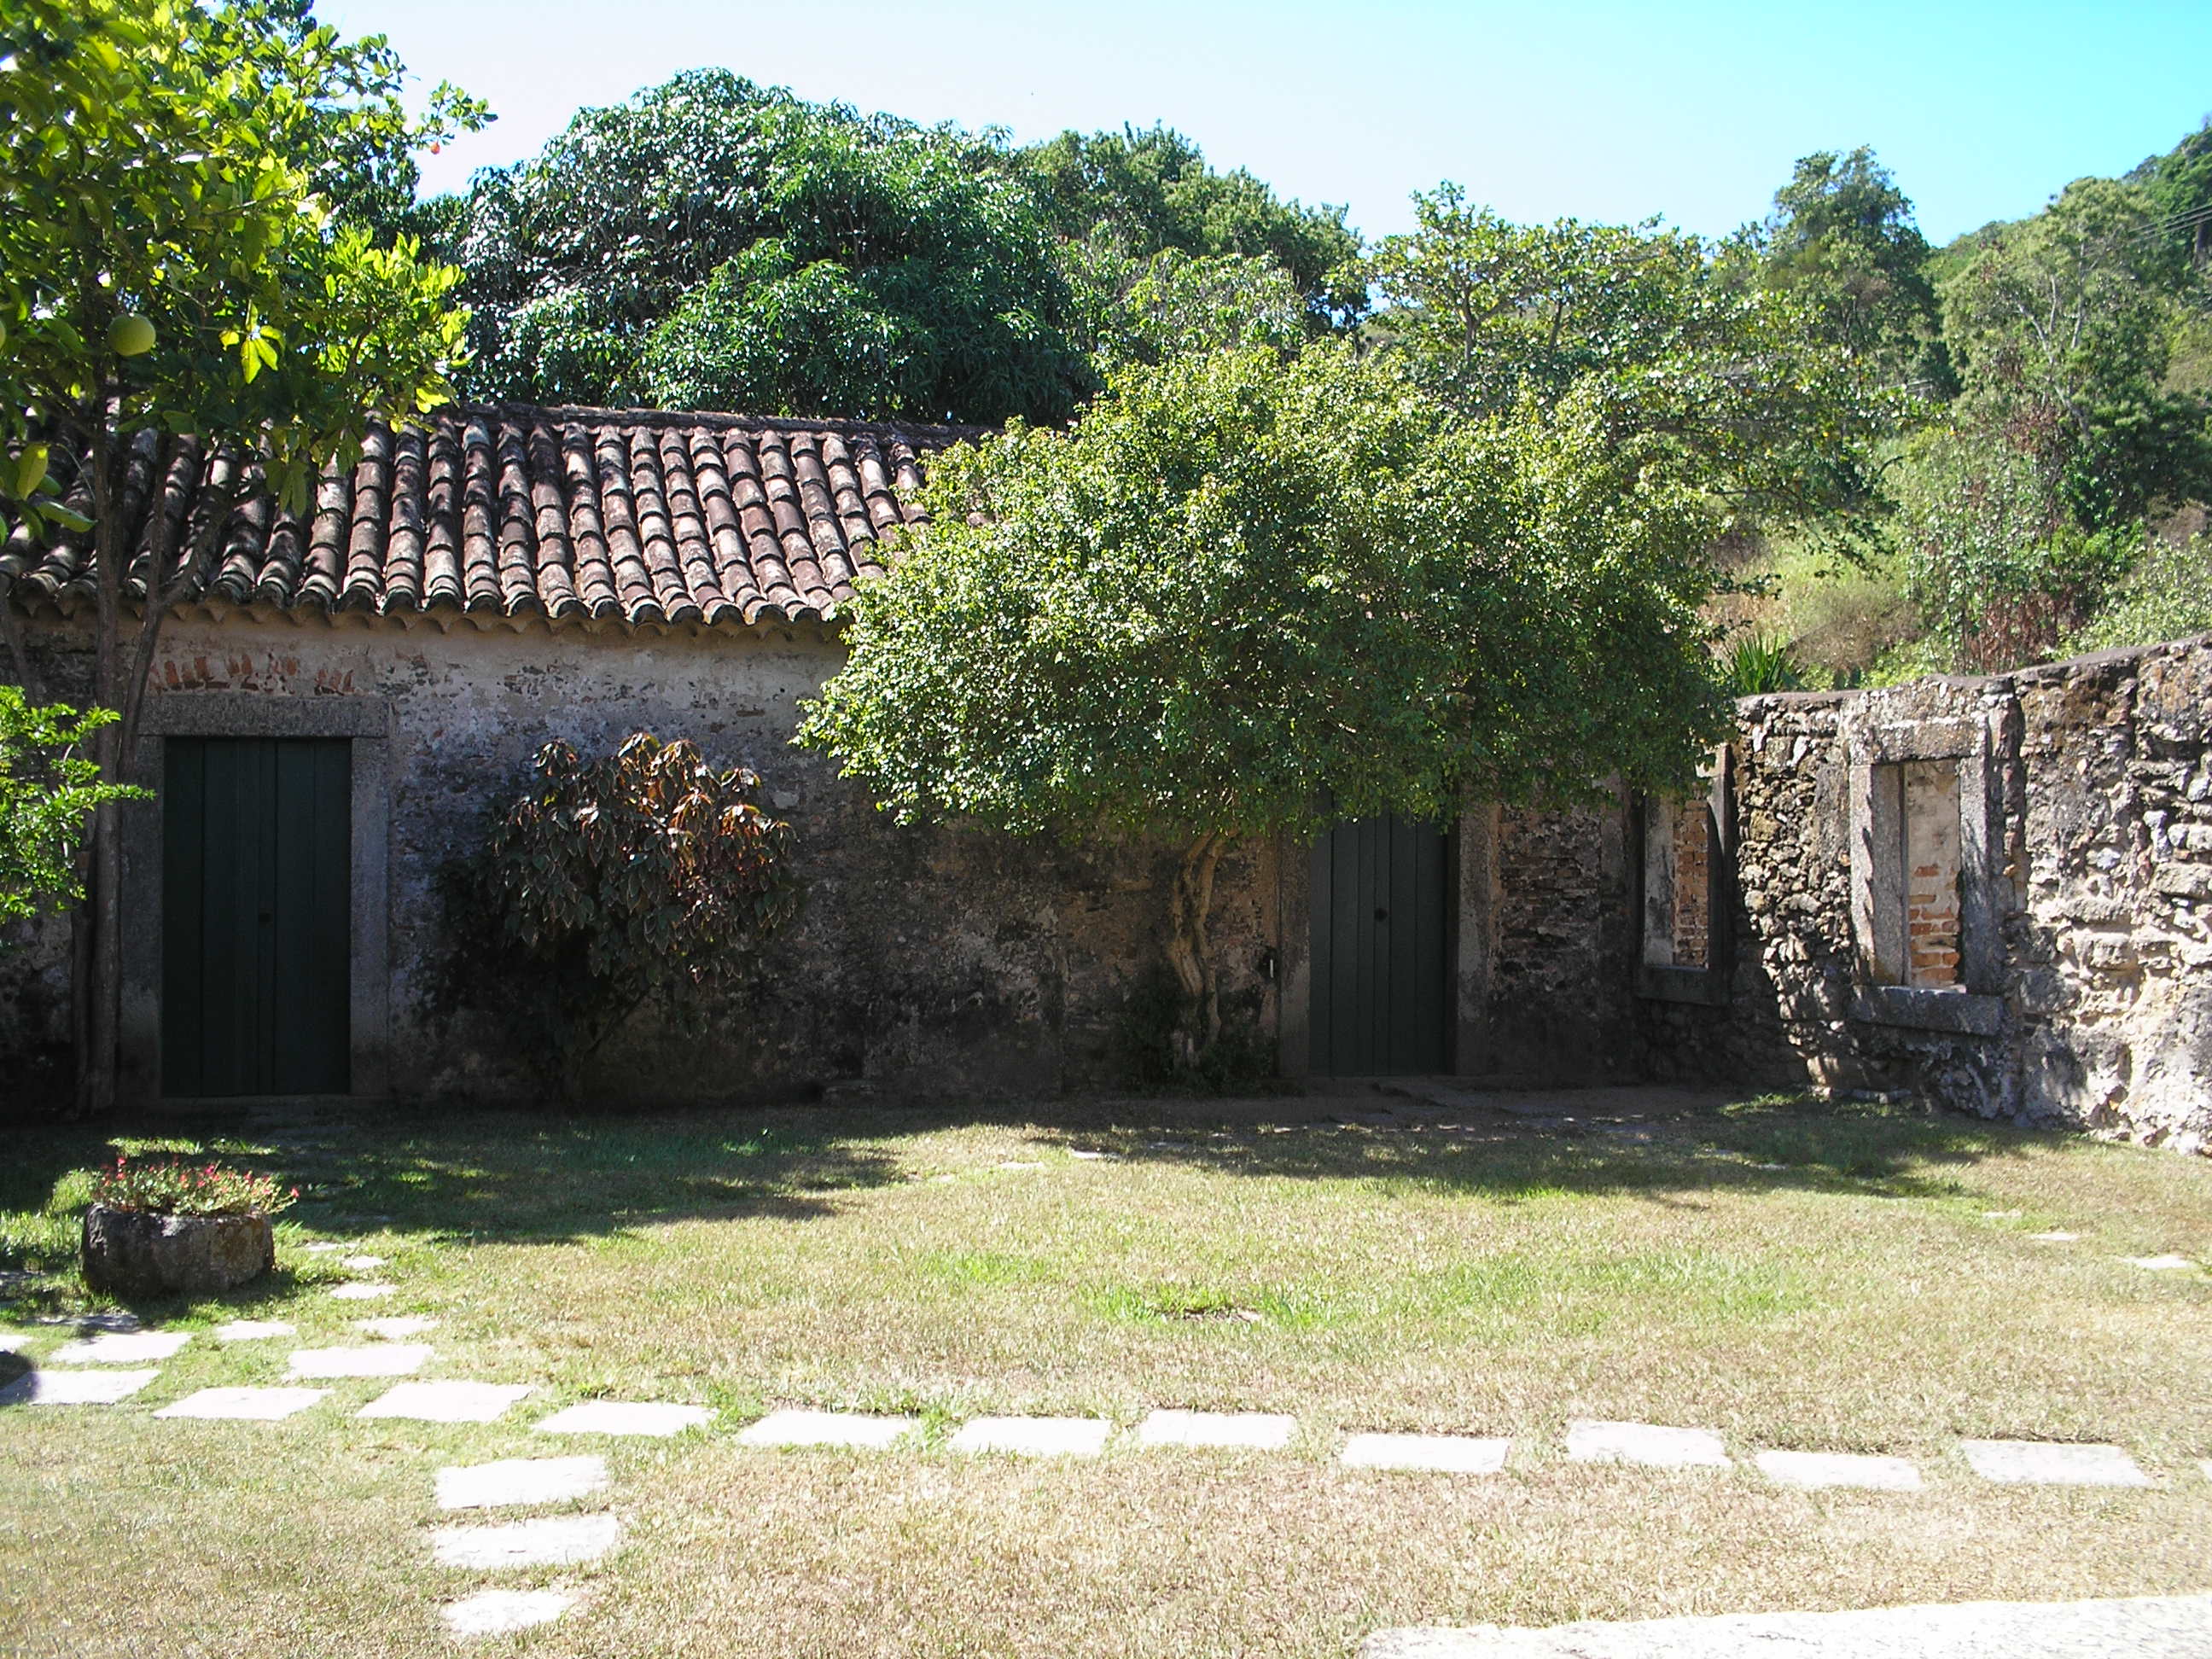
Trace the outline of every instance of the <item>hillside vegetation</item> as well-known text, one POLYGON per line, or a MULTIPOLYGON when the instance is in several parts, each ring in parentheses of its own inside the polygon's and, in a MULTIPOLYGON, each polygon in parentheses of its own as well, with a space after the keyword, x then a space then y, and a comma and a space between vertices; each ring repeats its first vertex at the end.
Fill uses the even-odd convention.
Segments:
POLYGON ((1218 171, 1188 138, 1163 127, 1060 136, 1036 144, 805 100, 719 70, 688 72, 612 107, 584 111, 535 158, 478 174, 466 192, 396 210, 385 191, 362 210, 461 266, 472 310, 469 394, 568 403, 705 406, 753 412, 1065 424, 1121 374, 1194 354, 1264 348, 1288 357, 1330 336, 1401 370, 1456 417, 1486 419, 1528 397, 1548 402, 1591 371, 1644 376, 1662 404, 1684 384, 1767 389, 1741 409, 1734 441, 1773 459, 1715 502, 1723 592, 1709 610, 1715 652, 1754 685, 1853 684, 1935 670, 1993 671, 2074 648, 2212 629, 2212 124, 2121 178, 2076 179, 2036 216, 1929 246, 1901 186, 1869 149, 1804 157, 1761 220, 1713 243, 1662 226, 1506 225, 1448 184, 1420 198, 1419 233, 1369 245, 1335 209, 1288 201, 1245 170, 1218 171), (1733 295, 1761 301, 1765 331, 1711 327, 1733 295))

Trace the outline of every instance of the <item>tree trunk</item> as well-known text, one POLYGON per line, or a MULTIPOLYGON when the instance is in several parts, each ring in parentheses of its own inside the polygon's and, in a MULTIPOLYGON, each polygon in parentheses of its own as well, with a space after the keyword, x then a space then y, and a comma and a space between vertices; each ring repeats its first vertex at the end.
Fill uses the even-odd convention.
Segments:
POLYGON ((1214 877, 1220 858, 1233 839, 1227 835, 1211 832, 1199 836, 1182 849, 1171 895, 1166 953, 1181 994, 1176 1025, 1172 1036, 1173 1057, 1179 1068, 1193 1068, 1211 1054, 1222 1033, 1217 972, 1209 930, 1214 877))
MULTIPOLYGON (((133 758, 152 659, 167 612, 218 545, 239 483, 237 468, 220 461, 213 470, 199 538, 189 546, 182 572, 172 574, 176 536, 201 464, 196 450, 166 436, 152 443, 143 483, 133 490, 132 448, 102 432, 93 440, 91 463, 96 576, 95 704, 118 711, 119 720, 95 734, 95 752, 103 783, 125 783, 133 758), (149 532, 143 609, 132 639, 123 638, 125 583, 142 501, 149 532), (181 463, 183 477, 173 481, 185 495, 172 512, 172 484, 181 463)), ((113 1109, 117 1095, 124 907, 119 804, 108 802, 95 809, 91 825, 89 870, 86 887, 88 926, 73 932, 73 942, 89 955, 74 975, 85 1000, 73 1024, 79 1039, 77 1104, 81 1114, 100 1115, 113 1109)))

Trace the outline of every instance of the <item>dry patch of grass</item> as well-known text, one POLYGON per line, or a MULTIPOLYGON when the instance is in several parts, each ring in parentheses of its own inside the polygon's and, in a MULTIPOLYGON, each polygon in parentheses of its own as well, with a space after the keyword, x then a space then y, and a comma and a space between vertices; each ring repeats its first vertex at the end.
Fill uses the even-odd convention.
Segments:
MULTIPOLYGON (((431 1474, 440 1464, 577 1449, 526 1431, 554 1405, 595 1395, 712 1404, 726 1430, 772 1402, 920 1411, 931 1426, 921 1446, 867 1457, 750 1451, 720 1433, 609 1449, 629 1543, 597 1566, 515 1579, 586 1588, 585 1610, 509 1646, 538 1654, 1343 1654, 1373 1626, 2200 1590, 2212 1490, 2192 1461, 2212 1454, 2212 1278, 2132 1268, 2124 1255, 2212 1255, 2212 1164, 1959 1120, 1644 1091, 1559 1098, 1547 1124, 1482 1109, 1367 1120, 1385 1101, 1104 1104, 979 1117, 817 1109, 623 1120, 495 1116, 301 1127, 230 1141, 228 1152, 311 1188, 281 1244, 286 1278, 221 1303, 141 1310, 180 1328, 242 1315, 292 1320, 303 1346, 349 1339, 363 1314, 435 1314, 434 1375, 536 1386, 507 1424, 447 1427, 351 1418, 368 1381, 283 1424, 155 1422, 148 1411, 204 1385, 278 1381, 288 1345, 191 1346, 125 1407, 0 1412, 0 1651, 442 1653, 434 1603, 489 1581, 430 1568, 431 1474), (1923 1465, 1923 1494, 1811 1495, 1776 1491, 1750 1469, 1671 1474, 1567 1465, 1558 1449, 1571 1416, 1635 1418, 1719 1429, 1740 1455, 1766 1446, 1899 1453, 1923 1465), (984 1412, 1099 1413, 1125 1423, 1165 1406, 1295 1413, 1301 1437, 1276 1456, 1112 1450, 1096 1463, 957 1459, 941 1446, 957 1419, 984 1412), (1955 1457, 1960 1436, 2115 1439, 2163 1480, 2154 1492, 2028 1492, 1976 1482, 1955 1457), (1331 1460, 1341 1433, 1371 1428, 1514 1435, 1507 1474, 1474 1480, 1342 1471, 1331 1460), (402 1291, 389 1304, 333 1302, 309 1237, 359 1240, 402 1291)), ((0 1267, 33 1270, 67 1255, 82 1170, 113 1156, 103 1136, 28 1133, 0 1182, 0 1267)), ((12 1285, 20 1316, 84 1301, 59 1277, 12 1285)))

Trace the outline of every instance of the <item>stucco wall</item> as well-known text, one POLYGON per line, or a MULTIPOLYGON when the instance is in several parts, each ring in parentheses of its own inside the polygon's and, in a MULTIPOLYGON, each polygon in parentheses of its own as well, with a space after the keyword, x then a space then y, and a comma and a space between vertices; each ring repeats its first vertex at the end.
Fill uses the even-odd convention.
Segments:
MULTIPOLYGON (((773 950, 766 992, 717 1016, 709 1038, 681 1042, 639 1024, 601 1054, 592 1093, 647 1098, 785 1097, 855 1082, 932 1093, 1047 1091, 1109 1079, 1111 1041, 1133 976, 1154 960, 1169 878, 1164 854, 892 824, 823 757, 788 746, 802 702, 839 663, 836 644, 811 628, 589 635, 580 629, 416 619, 412 627, 342 613, 331 620, 237 612, 179 616, 164 631, 154 696, 380 700, 389 708, 390 1091, 402 1096, 506 1095, 526 1086, 505 1030, 437 996, 444 916, 433 886, 437 871, 479 835, 487 803, 519 786, 533 750, 556 736, 586 748, 611 745, 637 728, 695 738, 714 761, 752 766, 796 832, 807 899, 800 921, 773 950)), ((1249 847, 1224 861, 1214 927, 1227 1000, 1270 1027, 1276 890, 1272 848, 1249 847)), ((61 1036, 60 929, 50 929, 45 949, 15 952, 3 972, 53 993, 24 999, 0 1044, 18 1052, 61 1036)), ((82 695, 81 636, 50 620, 40 629, 52 695, 82 695)))
MULTIPOLYGON (((1654 1074, 1900 1091, 1950 1108, 2075 1127, 2193 1152, 2212 1148, 2212 643, 2196 641, 2100 655, 1987 679, 1937 679, 1881 691, 1747 700, 1732 751, 1735 875, 1728 917, 1735 966, 1717 1006, 1647 1000, 1640 1003, 1641 1065, 1654 1074), (1957 888, 1958 984, 1931 990, 1927 966, 1886 967, 1886 950, 1913 951, 1912 922, 1931 926, 1923 866, 1885 872, 1884 850, 1899 831, 1883 817, 1878 784, 1886 764, 1925 783, 1958 778, 1957 888), (1895 948, 1881 939, 1893 912, 1900 934, 1895 948)), ((1901 847, 1920 847, 1911 800, 1901 847)))

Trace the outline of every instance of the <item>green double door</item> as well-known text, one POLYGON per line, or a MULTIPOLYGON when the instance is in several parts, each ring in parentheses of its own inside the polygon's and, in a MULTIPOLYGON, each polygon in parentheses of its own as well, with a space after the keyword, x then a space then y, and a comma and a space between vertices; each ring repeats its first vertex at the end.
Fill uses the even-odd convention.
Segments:
POLYGON ((172 1097, 346 1093, 349 1088, 350 744, 346 739, 169 738, 163 743, 162 1092, 172 1097))
POLYGON ((1447 967, 1449 890, 1446 834, 1432 827, 1387 817, 1341 823, 1314 847, 1311 868, 1310 1066, 1316 1074, 1346 1076, 1434 1074, 1449 1069, 1447 967))

